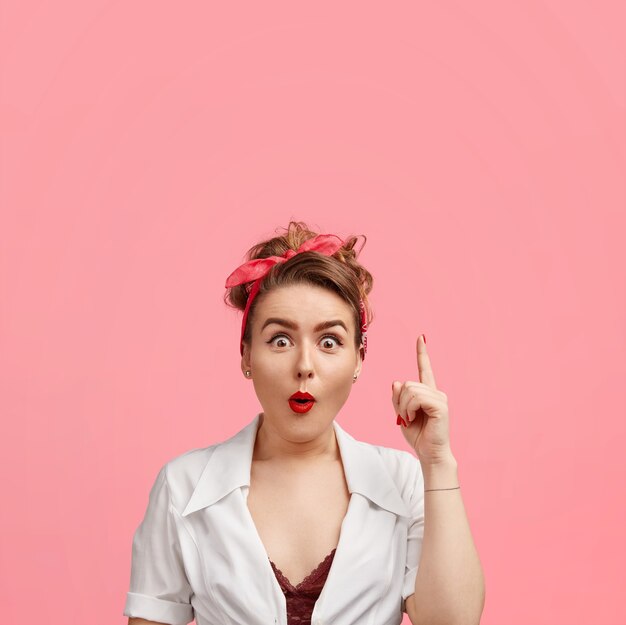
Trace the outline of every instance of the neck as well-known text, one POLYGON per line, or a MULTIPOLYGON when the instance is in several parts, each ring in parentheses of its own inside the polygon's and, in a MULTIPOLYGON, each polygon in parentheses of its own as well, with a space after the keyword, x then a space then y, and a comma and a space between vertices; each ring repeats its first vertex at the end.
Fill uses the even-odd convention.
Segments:
POLYGON ((340 457, 334 429, 332 423, 323 432, 311 439, 302 442, 285 439, 265 418, 265 414, 261 412, 254 449, 253 460, 282 462, 297 465, 338 459, 340 457))

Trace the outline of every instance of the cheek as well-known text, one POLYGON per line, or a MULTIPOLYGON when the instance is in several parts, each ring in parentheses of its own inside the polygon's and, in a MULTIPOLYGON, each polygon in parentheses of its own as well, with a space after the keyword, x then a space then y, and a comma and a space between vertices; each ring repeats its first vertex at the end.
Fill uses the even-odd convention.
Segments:
POLYGON ((355 365, 352 358, 346 357, 328 359, 325 366, 320 368, 319 374, 323 379, 325 384, 338 390, 341 389, 350 388, 355 369, 355 365))
POLYGON ((353 377, 354 372, 352 368, 341 367, 341 370, 336 371, 334 375, 330 376, 328 387, 330 391, 343 401, 347 398, 353 386, 353 377))
POLYGON ((336 378, 342 380, 351 380, 355 370, 355 364, 352 358, 342 358, 341 361, 338 361, 333 368, 334 369, 333 373, 336 378))
POLYGON ((253 372, 253 380, 254 386, 257 396, 267 402, 271 402, 280 398, 280 391, 288 386, 289 371, 285 367, 285 361, 274 358, 261 357, 255 359, 251 364, 251 368, 253 372))
MULTIPOLYGON (((251 367, 255 384, 259 392, 266 391, 269 397, 273 388, 284 386, 294 374, 295 363, 289 357, 280 358, 277 354, 270 351, 259 350, 251 360, 251 367)), ((329 391, 338 393, 342 395, 350 391, 355 368, 354 358, 337 358, 329 357, 325 359, 321 358, 316 364, 316 373, 319 383, 329 391)))
POLYGON ((277 392, 276 381, 257 375, 254 381, 254 391, 260 403, 266 408, 277 405, 280 393, 277 392))
POLYGON ((279 375, 283 372, 285 365, 285 359, 277 358, 275 353, 272 353, 270 350, 260 349, 257 352, 253 353, 250 362, 253 373, 256 372, 256 377, 260 379, 270 379, 279 375))

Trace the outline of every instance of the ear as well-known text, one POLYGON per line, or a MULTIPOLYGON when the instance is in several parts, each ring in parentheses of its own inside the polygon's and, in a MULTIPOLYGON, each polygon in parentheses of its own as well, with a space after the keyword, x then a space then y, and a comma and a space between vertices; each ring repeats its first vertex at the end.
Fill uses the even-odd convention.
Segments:
POLYGON ((245 341, 243 344, 243 353, 241 359, 241 366, 242 372, 245 376, 245 371, 251 370, 250 363, 250 350, 248 345, 245 341))
POLYGON ((361 345, 357 351, 357 359, 355 373, 358 377, 360 374, 363 362, 363 348, 362 343, 361 345))

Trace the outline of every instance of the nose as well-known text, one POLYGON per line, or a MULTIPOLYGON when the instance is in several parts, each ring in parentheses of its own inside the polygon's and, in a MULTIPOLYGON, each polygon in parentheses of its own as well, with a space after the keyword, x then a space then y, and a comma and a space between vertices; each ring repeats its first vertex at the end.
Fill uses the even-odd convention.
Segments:
POLYGON ((313 365, 312 348, 306 345, 302 345, 299 351, 296 367, 298 379, 310 377, 313 375, 314 369, 313 365))

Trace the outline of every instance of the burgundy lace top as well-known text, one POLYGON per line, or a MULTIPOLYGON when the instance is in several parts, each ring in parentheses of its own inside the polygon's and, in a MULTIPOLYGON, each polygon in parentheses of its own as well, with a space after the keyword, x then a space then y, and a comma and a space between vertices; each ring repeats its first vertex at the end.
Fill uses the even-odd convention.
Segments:
POLYGON ((316 601, 320 595, 330 569, 335 553, 336 547, 324 559, 319 565, 296 586, 292 585, 285 575, 281 572, 271 560, 270 561, 273 570, 286 599, 288 625, 310 625, 312 612, 316 601))

